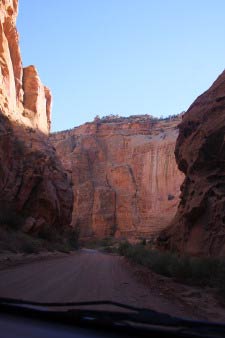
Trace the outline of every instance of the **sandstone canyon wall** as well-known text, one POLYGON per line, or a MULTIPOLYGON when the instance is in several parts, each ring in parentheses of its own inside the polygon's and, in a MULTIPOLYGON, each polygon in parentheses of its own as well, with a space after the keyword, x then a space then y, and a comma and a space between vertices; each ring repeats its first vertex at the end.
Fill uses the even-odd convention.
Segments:
POLYGON ((17 123, 21 123, 26 126, 38 129, 47 134, 50 130, 51 91, 43 85, 34 66, 30 66, 24 69, 23 70, 20 51, 19 47, 18 34, 16 27, 16 20, 18 12, 18 0, 5 0, 0 2, 0 108, 1 112, 17 123))
POLYGON ((225 73, 224 71, 208 90, 196 99, 184 116, 182 122, 179 127, 179 135, 176 146, 176 157, 179 168, 185 175, 185 180, 182 186, 181 200, 177 214, 170 227, 160 235, 159 241, 165 248, 177 250, 195 255, 216 255, 225 256, 225 141, 224 137, 225 133, 225 73))
POLYGON ((42 84, 34 65, 23 69, 21 60, 16 22, 18 7, 18 0, 1 0, 0 5, 0 220, 3 221, 5 214, 16 213, 23 217, 25 230, 37 230, 44 225, 64 226, 70 224, 73 199, 72 191, 69 180, 60 163, 53 148, 48 139, 51 120, 51 94, 49 89, 42 84))
POLYGON ((80 227, 82 237, 89 236, 104 237, 112 235, 119 237, 149 237, 168 225, 176 211, 181 184, 183 180, 183 174, 178 170, 174 155, 175 142, 178 134, 177 125, 182 118, 178 117, 167 121, 158 121, 145 115, 127 118, 97 119, 92 123, 88 123, 68 131, 51 134, 51 142, 56 147, 57 153, 73 182, 74 202, 72 224, 80 227))

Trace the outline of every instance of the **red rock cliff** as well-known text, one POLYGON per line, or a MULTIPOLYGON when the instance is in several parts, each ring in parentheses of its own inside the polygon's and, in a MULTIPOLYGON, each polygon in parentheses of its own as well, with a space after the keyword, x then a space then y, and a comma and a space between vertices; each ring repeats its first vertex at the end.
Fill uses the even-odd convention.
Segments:
POLYGON ((22 64, 18 40, 18 33, 15 25, 18 9, 18 0, 6 0, 0 2, 0 78, 0 110, 11 120, 33 128, 38 129, 47 134, 50 132, 50 113, 49 108, 51 105, 51 95, 49 90, 43 86, 38 75, 37 71, 33 65, 24 69, 22 68, 22 64))
POLYGON ((177 208, 180 185, 184 177, 177 167, 174 156, 175 143, 178 132, 176 127, 180 117, 170 121, 157 121, 145 116, 103 120, 97 120, 92 123, 87 123, 70 131, 61 132, 51 135, 51 139, 64 166, 71 176, 73 183, 74 200, 72 224, 80 226, 82 236, 91 236, 104 237, 110 235, 132 237, 142 236, 147 237, 157 232, 168 224, 175 213, 177 208))
POLYGON ((23 69, 21 59, 18 41, 18 34, 15 26, 18 7, 18 0, 1 0, 0 5, 0 223, 5 219, 6 214, 16 213, 24 219, 23 226, 26 231, 37 231, 43 226, 65 226, 71 222, 71 217, 73 198, 70 182, 48 139, 48 133, 50 129, 51 117, 51 94, 49 89, 43 86, 34 65, 23 69))
POLYGON ((185 180, 182 186, 181 200, 177 214, 170 228, 159 237, 164 241, 166 247, 189 253, 195 255, 225 255, 225 144, 224 138, 225 132, 225 73, 224 71, 208 90, 196 99, 184 116, 182 122, 179 127, 179 135, 176 146, 176 157, 179 168, 185 173, 185 180))

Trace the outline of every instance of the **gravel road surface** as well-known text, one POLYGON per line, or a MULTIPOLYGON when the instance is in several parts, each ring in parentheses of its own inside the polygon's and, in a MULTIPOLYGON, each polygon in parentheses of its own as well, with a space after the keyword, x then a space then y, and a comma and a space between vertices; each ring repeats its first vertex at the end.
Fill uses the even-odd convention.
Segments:
POLYGON ((141 307, 150 308, 158 311, 180 316, 190 317, 190 311, 187 313, 185 306, 165 297, 165 294, 161 294, 142 282, 134 272, 131 267, 123 257, 103 253, 96 250, 87 249, 83 249, 75 253, 58 258, 38 261, 4 269, 0 273, 0 296, 23 299, 32 301, 57 302, 63 302, 67 301, 71 302, 105 300, 110 300, 141 307))

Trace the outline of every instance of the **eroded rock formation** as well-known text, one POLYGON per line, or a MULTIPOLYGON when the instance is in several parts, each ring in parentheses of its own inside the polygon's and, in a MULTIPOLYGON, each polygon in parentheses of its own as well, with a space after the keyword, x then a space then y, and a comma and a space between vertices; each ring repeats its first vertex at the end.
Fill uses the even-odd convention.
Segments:
POLYGON ((11 120, 33 128, 38 129, 47 134, 50 132, 50 118, 51 96, 50 90, 43 86, 38 75, 37 71, 34 66, 30 66, 23 69, 18 39, 18 33, 16 27, 16 19, 18 11, 18 0, 5 0, 0 2, 0 111, 4 114, 11 120))
POLYGON ((1 161, 0 172, 0 217, 6 213, 15 212, 24 219, 24 230, 29 231, 37 231, 44 226, 53 226, 57 227, 69 225, 71 220, 72 203, 73 199, 72 191, 68 177, 63 168, 46 136, 31 129, 25 129, 19 125, 13 124, 3 115, 0 115, 0 157, 1 161))
POLYGON ((61 226, 70 225, 73 197, 70 181, 61 164, 48 138, 51 120, 51 94, 49 89, 43 86, 34 65, 23 69, 21 59, 18 41, 18 34, 15 26, 18 6, 17 0, 1 0, 0 5, 0 219, 1 225, 12 214, 22 218, 24 231, 36 231, 45 225, 50 226, 61 226))
POLYGON ((225 131, 225 73, 224 71, 208 90, 196 99, 184 116, 182 122, 179 127, 179 135, 176 146, 176 157, 179 168, 185 175, 185 180, 182 186, 181 200, 177 214, 170 228, 160 236, 161 244, 168 248, 177 250, 195 255, 225 255, 225 149, 225 143, 224 139, 225 131))
POLYGON ((32 121, 32 126, 37 129, 39 129, 43 132, 47 134, 50 130, 51 124, 51 101, 52 99, 50 90, 42 84, 37 71, 34 66, 30 66, 23 69, 23 88, 24 92, 23 101, 23 117, 27 118, 28 121, 32 121))
POLYGON ((180 185, 183 179, 182 173, 178 170, 174 156, 175 143, 178 132, 177 127, 180 117, 175 118, 170 121, 157 121, 147 116, 133 116, 135 117, 103 120, 97 119, 92 123, 88 123, 68 131, 52 134, 51 140, 56 149, 58 154, 73 182, 74 201, 73 212, 73 225, 78 225, 81 230, 81 236, 90 236, 103 237, 111 235, 118 237, 135 237, 140 236, 147 237, 166 227, 176 212, 180 185))

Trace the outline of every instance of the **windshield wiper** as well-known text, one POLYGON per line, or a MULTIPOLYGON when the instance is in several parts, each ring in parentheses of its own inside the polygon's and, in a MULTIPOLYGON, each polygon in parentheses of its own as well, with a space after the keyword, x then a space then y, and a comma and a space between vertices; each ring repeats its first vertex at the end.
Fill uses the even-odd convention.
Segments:
POLYGON ((183 333, 187 332, 187 337, 218 337, 225 336, 225 324, 221 323, 186 319, 172 316, 168 314, 158 312, 154 310, 132 306, 117 302, 111 301, 99 301, 77 302, 36 302, 17 299, 5 298, 0 298, 0 311, 6 309, 12 308, 24 311, 28 310, 30 314, 41 313, 45 313, 45 320, 47 314, 49 318, 56 318, 73 320, 81 322, 104 323, 115 325, 143 324, 145 325, 161 327, 173 329, 180 333, 183 332, 183 333), (81 307, 103 306, 105 305, 114 306, 120 309, 129 310, 125 312, 96 310, 91 308, 85 309, 81 307))

